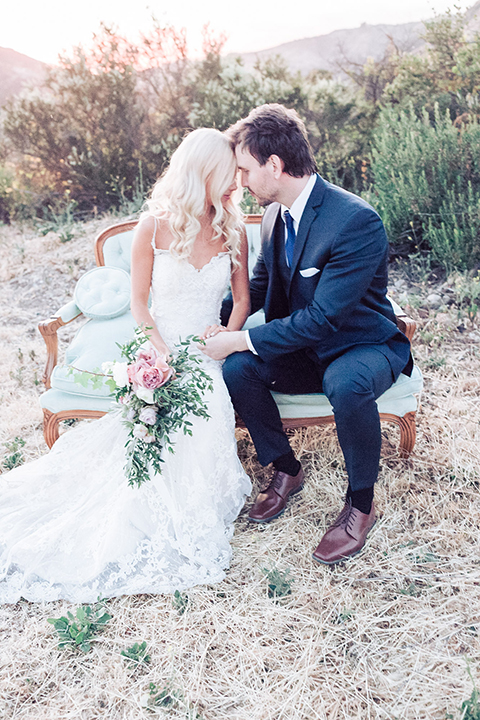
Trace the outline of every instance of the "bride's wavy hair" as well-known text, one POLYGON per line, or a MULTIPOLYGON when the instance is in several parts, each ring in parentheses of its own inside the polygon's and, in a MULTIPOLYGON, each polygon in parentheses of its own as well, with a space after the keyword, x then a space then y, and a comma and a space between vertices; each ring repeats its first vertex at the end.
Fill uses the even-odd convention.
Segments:
POLYGON ((231 199, 224 207, 221 201, 234 180, 237 170, 236 160, 229 139, 218 130, 202 128, 188 134, 173 154, 167 169, 155 185, 150 198, 146 203, 147 213, 155 217, 167 219, 174 239, 169 250, 180 258, 190 256, 194 241, 201 228, 199 218, 205 213, 207 197, 215 210, 212 225, 214 232, 212 242, 224 237, 225 244, 231 253, 233 263, 238 266, 241 234, 241 214, 237 205, 231 199))

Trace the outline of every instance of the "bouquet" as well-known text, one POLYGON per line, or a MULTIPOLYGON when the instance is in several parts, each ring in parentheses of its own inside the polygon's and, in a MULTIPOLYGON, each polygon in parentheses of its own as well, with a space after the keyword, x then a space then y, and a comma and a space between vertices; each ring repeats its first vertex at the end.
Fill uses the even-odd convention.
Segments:
POLYGON ((150 478, 149 469, 161 474, 161 448, 174 452, 173 433, 182 430, 185 435, 192 435, 191 423, 187 416, 192 415, 208 419, 207 407, 203 398, 205 391, 212 390, 212 378, 200 367, 201 359, 188 353, 190 342, 202 342, 198 337, 190 336, 175 346, 178 351, 173 359, 167 363, 154 347, 146 343, 148 339, 140 328, 135 328, 135 339, 122 346, 118 344, 125 361, 103 362, 102 372, 79 371, 73 367, 75 381, 85 386, 91 381, 94 388, 105 382, 122 411, 122 419, 129 432, 126 448, 125 473, 130 486, 139 486, 150 478))

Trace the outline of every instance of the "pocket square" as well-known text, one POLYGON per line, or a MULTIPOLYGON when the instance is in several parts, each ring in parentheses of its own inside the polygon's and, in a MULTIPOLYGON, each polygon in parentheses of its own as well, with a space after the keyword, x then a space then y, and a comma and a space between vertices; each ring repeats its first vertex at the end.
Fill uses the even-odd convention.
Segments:
POLYGON ((320 272, 320 269, 313 267, 305 269, 299 271, 302 277, 307 278, 311 277, 315 275, 320 272))

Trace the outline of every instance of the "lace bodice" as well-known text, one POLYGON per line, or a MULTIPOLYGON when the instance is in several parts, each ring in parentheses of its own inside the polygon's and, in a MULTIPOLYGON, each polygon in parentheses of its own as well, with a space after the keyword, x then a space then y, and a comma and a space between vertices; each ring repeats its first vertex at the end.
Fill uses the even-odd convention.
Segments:
POLYGON ((208 325, 219 323, 221 303, 230 279, 231 262, 229 252, 222 252, 212 258, 208 263, 198 270, 186 259, 179 259, 172 255, 169 250, 155 248, 152 276, 152 314, 163 339, 171 348, 178 340, 192 334, 200 335, 208 325))

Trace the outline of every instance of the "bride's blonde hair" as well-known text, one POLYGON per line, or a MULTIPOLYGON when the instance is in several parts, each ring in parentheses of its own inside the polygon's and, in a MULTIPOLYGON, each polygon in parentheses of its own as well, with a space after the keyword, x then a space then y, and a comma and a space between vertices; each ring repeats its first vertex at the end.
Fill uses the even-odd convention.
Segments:
POLYGON ((174 239, 169 250, 181 258, 190 256, 195 238, 201 229, 199 218, 206 212, 207 198, 215 210, 212 225, 214 231, 212 242, 224 237, 225 246, 231 251, 232 262, 238 264, 241 234, 241 214, 236 204, 231 201, 224 207, 221 201, 223 196, 234 181, 237 170, 236 160, 229 139, 218 130, 202 128, 195 130, 188 134, 173 154, 168 168, 154 186, 150 199, 146 201, 147 214, 167 219, 174 239))

